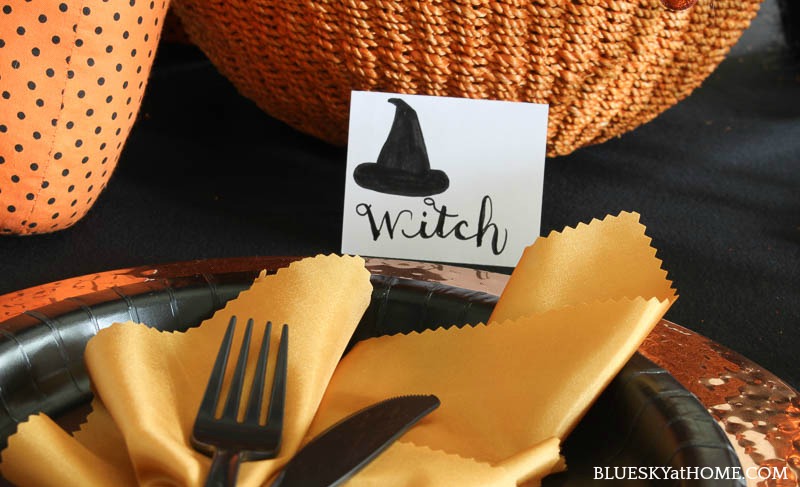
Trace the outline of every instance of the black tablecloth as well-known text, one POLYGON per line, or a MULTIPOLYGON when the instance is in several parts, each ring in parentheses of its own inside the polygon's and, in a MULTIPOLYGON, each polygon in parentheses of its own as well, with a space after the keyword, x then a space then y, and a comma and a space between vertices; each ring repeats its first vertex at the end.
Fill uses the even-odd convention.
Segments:
MULTIPOLYGON (((541 235, 623 210, 638 211, 680 296, 665 318, 703 334, 757 362, 797 388, 800 383, 800 223, 800 63, 786 43, 776 0, 766 0, 756 20, 717 70, 692 95, 647 124, 616 139, 546 161, 541 235)), ((329 145, 302 134, 269 117, 236 92, 198 50, 186 45, 161 45, 139 117, 110 182, 86 218, 70 229, 49 235, 0 238, 0 294, 56 280, 105 270, 194 259, 259 255, 307 255, 340 251, 346 149, 329 145)))

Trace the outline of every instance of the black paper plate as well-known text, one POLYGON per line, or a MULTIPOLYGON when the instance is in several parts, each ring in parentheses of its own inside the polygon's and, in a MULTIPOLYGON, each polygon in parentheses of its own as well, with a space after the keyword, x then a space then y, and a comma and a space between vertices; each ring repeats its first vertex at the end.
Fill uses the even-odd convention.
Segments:
MULTIPOLYGON (((31 310, 0 323, 0 447, 5 447, 7 439, 30 414, 41 411, 57 419, 85 406, 91 398, 88 378, 83 362, 83 351, 88 340, 99 330, 115 322, 131 320, 148 324, 162 330, 179 330, 198 325, 252 283, 257 272, 232 272, 200 275, 168 280, 156 280, 103 290, 31 310)), ((725 435, 701 403, 667 372, 637 353, 611 383, 563 445, 569 471, 545 478, 544 486, 576 486, 607 482, 594 479, 595 468, 614 467, 697 467, 728 468, 741 467, 737 456, 725 435)), ((369 337, 466 323, 475 324, 487 320, 497 300, 496 296, 435 283, 402 278, 372 275, 372 301, 354 335, 353 342, 369 337)), ((744 486, 744 480, 693 479, 665 481, 639 480, 612 481, 607 485, 744 486)))

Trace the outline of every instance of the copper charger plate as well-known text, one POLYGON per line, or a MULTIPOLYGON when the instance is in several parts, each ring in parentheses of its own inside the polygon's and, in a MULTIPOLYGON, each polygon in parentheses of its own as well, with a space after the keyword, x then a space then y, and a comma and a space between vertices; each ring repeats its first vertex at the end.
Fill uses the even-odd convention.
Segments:
MULTIPOLYGON (((791 487, 800 485, 800 399, 796 391, 772 374, 751 361, 703 336, 663 319, 643 343, 636 356, 668 372, 667 378, 674 378, 701 403, 726 436, 742 469, 769 468, 758 473, 783 472, 784 479, 747 478, 747 485, 791 487)), ((47 326, 47 317, 40 315, 38 309, 45 307, 52 313, 58 313, 59 305, 75 309, 78 296, 101 296, 98 302, 127 301, 126 293, 140 285, 145 294, 153 283, 166 283, 166 289, 187 280, 202 280, 212 291, 225 282, 226 276, 257 272, 262 269, 275 270, 301 257, 249 257, 192 261, 115 270, 63 280, 0 296, 0 345, 18 340, 14 334, 24 321, 47 326)), ((463 299, 463 293, 453 293, 451 288, 469 293, 467 299, 477 302, 476 310, 501 294, 509 275, 447 265, 389 259, 367 258, 367 267, 375 278, 392 280, 389 284, 404 282, 412 286, 403 300, 417 293, 443 292, 444 299, 463 299), (428 289, 427 284, 444 287, 428 289)), ((49 406, 56 408, 66 399, 56 394, 36 406, 45 411, 49 406)), ((9 412, 8 392, 0 391, 0 407, 9 412)), ((211 311, 220 308, 224 303, 215 298, 208 303, 211 311)), ((594 433, 579 426, 574 435, 594 433)), ((550 485, 571 485, 569 480, 560 483, 558 477, 550 485)))

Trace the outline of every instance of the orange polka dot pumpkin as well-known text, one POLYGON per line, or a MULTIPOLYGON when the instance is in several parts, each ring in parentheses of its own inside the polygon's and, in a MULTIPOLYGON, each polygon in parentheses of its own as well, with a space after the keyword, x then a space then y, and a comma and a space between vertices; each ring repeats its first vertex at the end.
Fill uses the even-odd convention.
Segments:
POLYGON ((52 232, 71 226, 85 215, 108 182, 138 112, 168 5, 166 0, 84 0, 80 2, 49 0, 0 0, 0 234, 28 234, 52 232))

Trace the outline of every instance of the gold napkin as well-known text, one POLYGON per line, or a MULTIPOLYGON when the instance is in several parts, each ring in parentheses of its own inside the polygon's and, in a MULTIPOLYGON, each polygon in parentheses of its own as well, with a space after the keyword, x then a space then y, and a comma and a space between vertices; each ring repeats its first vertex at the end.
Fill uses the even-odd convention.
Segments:
POLYGON ((442 405, 402 437, 398 443, 356 477, 355 485, 395 485, 400 471, 403 481, 398 485, 493 485, 514 486, 523 481, 535 486, 547 474, 563 469, 558 447, 603 390, 634 353, 676 298, 675 294, 635 213, 624 213, 554 233, 527 248, 496 305, 488 325, 442 329, 370 339, 357 344, 339 364, 308 434, 314 435, 336 419, 384 397, 406 394, 436 393, 442 405), (428 466, 444 462, 444 455, 450 460, 446 470, 428 466), (450 476, 462 470, 471 473, 455 480, 450 476))
MULTIPOLYGON (((351 480, 347 485, 470 486, 537 484, 546 474, 566 468, 558 447, 676 298, 635 213, 623 213, 542 237, 525 251, 498 303, 489 324, 382 337, 361 342, 336 365, 370 298, 369 276, 359 258, 331 256, 302 260, 272 276, 265 276, 199 327, 183 333, 162 333, 134 324, 119 324, 100 332, 87 346, 86 359, 96 397, 88 423, 72 438, 41 413, 21 425, 2 454, 1 473, 18 485, 200 485, 211 461, 191 448, 188 440, 193 418, 229 315, 290 324, 289 388, 284 446, 279 459, 242 464, 239 485, 262 485, 306 441, 346 415, 384 398, 404 394, 436 394, 443 403, 351 480)), ((279 326, 272 329, 276 344, 279 326)))
MULTIPOLYGON (((271 276, 260 276, 253 285, 198 327, 182 333, 160 332, 135 323, 116 324, 99 332, 87 345, 85 359, 95 396, 88 420, 72 438, 42 413, 19 426, 2 455, 2 475, 20 486, 65 486, 97 487, 147 485, 202 486, 211 459, 193 450, 189 441, 194 418, 229 318, 234 314, 242 325, 251 317, 255 322, 254 337, 269 319, 273 322, 270 356, 274 359, 282 323, 290 325, 289 367, 282 454, 277 460, 243 463, 238 485, 258 486, 296 451, 316 411, 329 380, 371 297, 370 275, 360 257, 320 256, 299 261, 271 276)), ((249 383, 261 340, 252 340, 247 381, 249 383)), ((245 326, 237 326, 234 343, 240 342, 245 326)), ((230 360, 229 375, 236 360, 230 360)))

